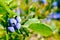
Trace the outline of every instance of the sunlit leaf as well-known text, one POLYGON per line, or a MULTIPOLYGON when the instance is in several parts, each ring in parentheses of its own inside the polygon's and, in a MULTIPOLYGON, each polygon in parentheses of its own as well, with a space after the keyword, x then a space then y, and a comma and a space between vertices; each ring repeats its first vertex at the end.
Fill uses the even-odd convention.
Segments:
POLYGON ((33 23, 35 24, 31 24, 29 27, 30 29, 37 33, 39 33, 43 36, 47 37, 51 35, 52 35, 53 30, 52 32, 52 30, 48 25, 39 23, 33 23))
POLYGON ((4 14, 8 12, 2 7, 0 7, 0 14, 3 13, 4 14))
POLYGON ((4 2, 8 4, 13 0, 1 0, 4 2))
POLYGON ((19 7, 18 6, 17 2, 15 1, 13 2, 8 6, 12 9, 19 7))
POLYGON ((3 29, 4 29, 2 25, 0 23, 0 30, 3 29))
POLYGON ((0 17, 0 23, 1 21, 5 22, 5 20, 4 19, 0 17))
POLYGON ((15 14, 18 15, 10 9, 6 4, 3 3, 5 2, 0 1, 0 3, 3 7, 9 14, 10 17, 13 17, 15 14))
POLYGON ((56 29, 56 25, 53 23, 51 23, 50 27, 52 30, 53 31, 57 30, 56 29))
POLYGON ((2 15, 4 14, 0 14, 0 17, 4 16, 2 15))
POLYGON ((24 25, 24 27, 28 27, 30 24, 35 23, 40 23, 40 21, 38 19, 34 18, 33 19, 29 19, 24 25))

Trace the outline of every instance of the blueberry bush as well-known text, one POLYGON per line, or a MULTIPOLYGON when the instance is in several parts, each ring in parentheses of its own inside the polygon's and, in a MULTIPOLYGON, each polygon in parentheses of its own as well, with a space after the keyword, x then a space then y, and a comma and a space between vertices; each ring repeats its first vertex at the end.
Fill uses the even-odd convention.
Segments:
POLYGON ((0 40, 60 40, 60 1, 58 0, 0 0, 0 40))

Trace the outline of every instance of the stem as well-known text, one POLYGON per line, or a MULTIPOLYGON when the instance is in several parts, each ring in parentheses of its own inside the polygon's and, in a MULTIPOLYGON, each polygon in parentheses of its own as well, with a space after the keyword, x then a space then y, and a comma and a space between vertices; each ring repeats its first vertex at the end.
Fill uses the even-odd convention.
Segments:
POLYGON ((9 38, 8 33, 8 29, 7 31, 5 27, 4 31, 6 31, 6 40, 9 40, 8 36, 9 38))
POLYGON ((9 40, 8 35, 8 33, 6 33, 6 40, 9 40))
POLYGON ((19 35, 20 33, 20 31, 18 30, 19 35))

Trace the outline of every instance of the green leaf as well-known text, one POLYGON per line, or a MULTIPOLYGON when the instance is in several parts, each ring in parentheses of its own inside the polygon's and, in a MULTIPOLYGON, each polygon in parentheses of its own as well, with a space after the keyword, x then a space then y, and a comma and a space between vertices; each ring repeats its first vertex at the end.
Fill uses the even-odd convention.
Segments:
POLYGON ((1 0, 4 2, 8 4, 13 0, 1 0))
POLYGON ((51 35, 52 35, 53 30, 52 32, 52 30, 48 25, 39 23, 33 23, 35 24, 31 24, 29 27, 30 29, 37 33, 39 33, 43 36, 47 37, 51 35))
POLYGON ((4 14, 8 12, 2 7, 0 7, 0 14, 3 13, 4 14))
POLYGON ((0 30, 4 29, 4 28, 0 23, 0 30))
POLYGON ((1 21, 5 22, 5 20, 4 19, 0 17, 0 23, 1 21))
POLYGON ((3 8, 9 13, 9 17, 13 17, 15 14, 18 15, 10 9, 9 6, 8 6, 5 4, 3 4, 5 3, 0 0, 0 3, 3 8))
POLYGON ((29 0, 25 0, 26 4, 30 3, 29 2, 29 0))
POLYGON ((18 7, 18 5, 16 1, 13 2, 8 6, 12 9, 14 9, 18 7))
POLYGON ((40 20, 36 19, 37 18, 33 18, 31 19, 30 19, 22 26, 27 27, 31 24, 34 23, 40 23, 40 20))
POLYGON ((52 30, 53 31, 57 30, 56 29, 56 25, 53 23, 52 22, 50 26, 49 26, 52 30))

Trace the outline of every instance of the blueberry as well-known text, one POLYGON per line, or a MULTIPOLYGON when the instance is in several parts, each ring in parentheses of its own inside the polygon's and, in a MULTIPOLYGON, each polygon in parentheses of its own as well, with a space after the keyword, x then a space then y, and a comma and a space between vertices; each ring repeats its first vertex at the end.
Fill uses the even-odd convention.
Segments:
POLYGON ((14 27, 8 27, 8 30, 11 32, 15 32, 14 27))
POLYGON ((20 24, 21 20, 20 16, 16 16, 15 18, 18 24, 19 22, 20 24))
POLYGON ((60 12, 59 14, 56 14, 52 17, 55 19, 60 19, 60 12))
POLYGON ((19 29, 18 30, 21 28, 21 24, 19 23, 17 23, 15 27, 15 29, 19 29))
POLYGON ((57 2, 53 2, 52 6, 55 7, 59 6, 58 5, 57 2))
POLYGON ((46 4, 46 0, 42 0, 43 3, 46 4))
POLYGON ((51 18, 56 19, 60 19, 60 13, 55 13, 57 14, 53 13, 52 14, 48 16, 51 18))
POLYGON ((12 26, 16 25, 17 21, 13 18, 9 20, 9 24, 11 24, 11 26, 12 26))

